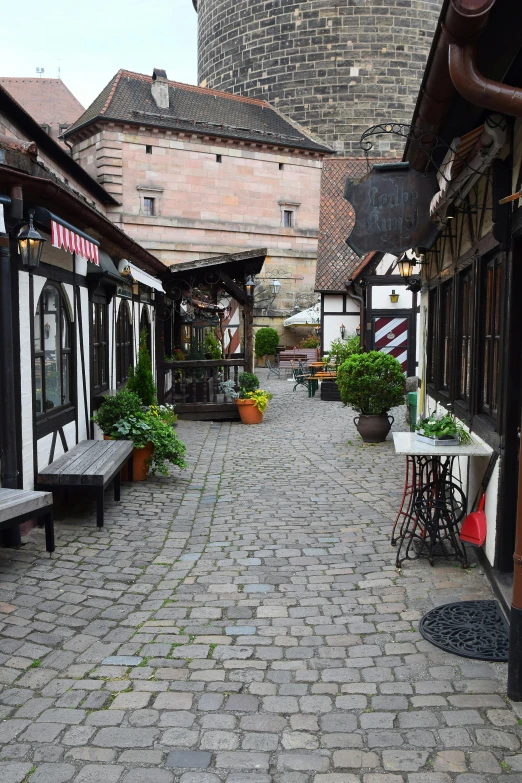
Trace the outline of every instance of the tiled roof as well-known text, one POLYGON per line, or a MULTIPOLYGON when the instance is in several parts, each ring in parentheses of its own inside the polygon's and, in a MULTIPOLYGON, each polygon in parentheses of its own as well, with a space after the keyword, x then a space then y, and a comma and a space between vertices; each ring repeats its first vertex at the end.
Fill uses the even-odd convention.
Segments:
POLYGON ((162 109, 156 105, 151 93, 152 76, 120 70, 90 106, 67 131, 66 136, 99 118, 215 136, 245 140, 328 153, 333 152, 328 146, 275 109, 265 101, 247 98, 218 91, 169 81, 168 86, 170 106, 162 109))
MULTIPOLYGON (((345 285, 359 268, 362 260, 346 243, 354 224, 355 214, 351 206, 343 197, 345 183, 347 178, 360 179, 368 172, 368 165, 366 159, 344 158, 330 158, 324 160, 322 168, 318 252, 315 289, 321 291, 346 291, 345 285)), ((371 163, 389 162, 389 159, 373 159, 371 163)))
POLYGON ((49 135, 65 148, 63 142, 59 140, 60 126, 70 125, 84 112, 84 108, 60 79, 36 78, 0 77, 0 83, 25 110, 35 119, 38 124, 49 126, 49 135))

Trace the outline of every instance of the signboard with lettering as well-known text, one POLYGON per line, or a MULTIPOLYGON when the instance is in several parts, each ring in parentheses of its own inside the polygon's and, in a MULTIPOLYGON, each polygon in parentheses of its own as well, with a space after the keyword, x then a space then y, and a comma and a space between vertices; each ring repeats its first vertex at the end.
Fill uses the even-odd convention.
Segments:
POLYGON ((429 209, 432 198, 438 190, 438 186, 435 174, 423 174, 410 168, 408 163, 396 163, 375 165, 368 176, 362 182, 347 180, 343 197, 353 206, 355 213, 355 226, 345 243, 360 256, 373 251, 383 251, 396 255, 411 248, 418 247, 429 249, 437 238, 440 229, 431 221, 429 209))

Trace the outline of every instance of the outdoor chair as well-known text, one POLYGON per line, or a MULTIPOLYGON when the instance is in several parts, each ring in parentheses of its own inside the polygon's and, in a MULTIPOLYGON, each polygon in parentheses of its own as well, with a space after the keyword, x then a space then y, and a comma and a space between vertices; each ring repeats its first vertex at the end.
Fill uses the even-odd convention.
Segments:
POLYGON ((297 386, 302 386, 308 390, 308 377, 305 373, 304 369, 301 364, 296 368, 294 368, 292 372, 295 383, 293 389, 295 393, 297 386))
POLYGON ((277 357, 273 365, 267 358, 265 365, 268 370, 268 378, 273 375, 280 380, 280 368, 278 364, 277 357))

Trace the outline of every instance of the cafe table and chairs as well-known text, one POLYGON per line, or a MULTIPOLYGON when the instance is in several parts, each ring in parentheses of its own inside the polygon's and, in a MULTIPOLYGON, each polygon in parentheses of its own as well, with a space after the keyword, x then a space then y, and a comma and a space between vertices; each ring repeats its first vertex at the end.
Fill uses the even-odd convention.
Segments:
POLYGON ((395 522, 392 534, 392 545, 397 546, 396 566, 399 570, 405 561, 426 557, 432 566, 436 556, 457 560, 463 568, 467 567, 467 555, 463 542, 459 539, 460 525, 467 513, 467 500, 460 478, 462 471, 461 459, 489 458, 492 452, 489 447, 472 439, 472 443, 459 445, 429 444, 419 441, 413 432, 394 432, 393 437, 395 453, 406 457, 406 478, 403 498, 395 522))

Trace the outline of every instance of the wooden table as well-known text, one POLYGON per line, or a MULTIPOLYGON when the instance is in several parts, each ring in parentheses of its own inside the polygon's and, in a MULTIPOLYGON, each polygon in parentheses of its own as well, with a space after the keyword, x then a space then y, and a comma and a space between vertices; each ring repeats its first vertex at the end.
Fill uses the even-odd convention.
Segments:
POLYGON ((396 567, 400 569, 404 561, 426 556, 432 566, 436 553, 457 559, 463 567, 467 567, 467 557, 465 548, 459 537, 459 525, 467 512, 467 498, 453 476, 454 460, 460 457, 490 457, 492 450, 474 440, 470 443, 456 446, 430 445, 417 440, 414 433, 408 432, 392 433, 396 453, 406 456, 406 483, 402 503, 396 518, 392 535, 392 545, 398 545, 396 567), (399 533, 395 538, 396 528, 401 517, 399 533), (448 555, 446 544, 452 549, 448 555))

